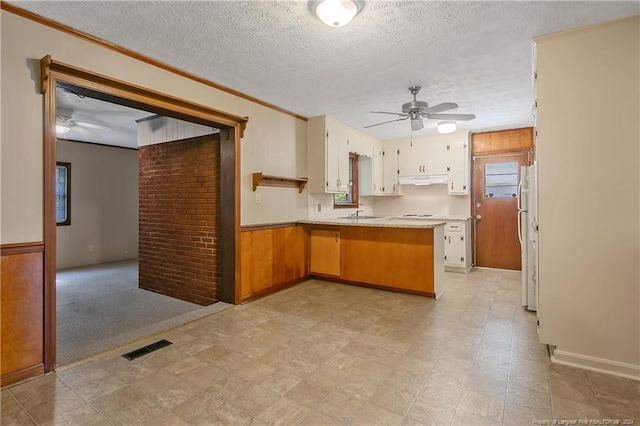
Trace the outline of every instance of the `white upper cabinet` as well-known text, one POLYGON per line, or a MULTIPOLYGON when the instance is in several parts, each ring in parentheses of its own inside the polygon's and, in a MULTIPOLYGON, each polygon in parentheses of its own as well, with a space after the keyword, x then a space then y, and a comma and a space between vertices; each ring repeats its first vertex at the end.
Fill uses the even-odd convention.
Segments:
POLYGON ((349 135, 343 124, 335 122, 331 126, 331 128, 328 128, 326 133, 327 141, 326 145, 327 149, 326 174, 326 192, 344 193, 349 191, 349 135))
POLYGON ((394 144, 383 144, 382 159, 382 191, 380 195, 400 195, 400 190, 398 170, 399 164, 398 147, 394 144))
POLYGON ((327 116, 320 116, 309 119, 307 124, 308 144, 308 180, 307 188, 310 193, 343 193, 348 192, 349 178, 349 132, 347 126, 327 116))
POLYGON ((470 173, 469 143, 467 139, 461 138, 459 141, 453 142, 449 145, 448 154, 449 171, 448 192, 449 195, 468 195, 470 187, 469 177, 470 173))
POLYGON ((390 147, 383 148, 381 141, 377 141, 373 146, 372 151, 372 158, 364 157, 359 157, 359 170, 360 194, 365 196, 370 195, 379 196, 400 194, 400 187, 398 183, 398 163, 397 150, 390 147))
POLYGON ((384 158, 383 153, 382 142, 378 141, 374 144, 373 155, 373 180, 372 195, 382 195, 383 193, 384 180, 383 175, 384 171, 383 164, 383 160, 384 158))
POLYGON ((432 175, 436 174, 440 175, 447 174, 448 159, 447 148, 448 141, 447 138, 431 137, 411 140, 407 139, 399 141, 399 176, 415 176, 432 175))

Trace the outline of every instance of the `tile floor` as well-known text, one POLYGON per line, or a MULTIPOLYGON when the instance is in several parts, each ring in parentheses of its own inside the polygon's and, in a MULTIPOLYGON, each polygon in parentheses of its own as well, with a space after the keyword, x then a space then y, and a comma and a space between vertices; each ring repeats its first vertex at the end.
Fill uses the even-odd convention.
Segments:
POLYGON ((257 301, 228 309, 113 353, 1 391, 2 425, 64 424, 73 425, 230 425, 253 424, 353 425, 420 424, 449 425, 514 425, 551 424, 553 419, 597 423, 593 419, 620 419, 630 419, 640 425, 640 382, 550 364, 545 347, 537 342, 535 316, 519 307, 519 273, 478 269, 467 275, 446 273, 448 289, 441 300, 313 280, 257 301), (130 362, 119 356, 162 337, 174 344, 130 362))

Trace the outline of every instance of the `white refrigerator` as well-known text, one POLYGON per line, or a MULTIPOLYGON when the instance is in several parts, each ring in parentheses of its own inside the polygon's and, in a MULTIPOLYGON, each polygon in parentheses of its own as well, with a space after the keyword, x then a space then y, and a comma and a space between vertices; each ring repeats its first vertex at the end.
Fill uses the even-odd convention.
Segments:
POLYGON ((538 233, 537 210, 537 190, 536 167, 535 163, 530 166, 522 166, 518 192, 517 207, 518 205, 518 234, 521 246, 522 264, 522 305, 531 311, 537 311, 538 303, 538 285, 537 278, 538 264, 537 241, 538 233))

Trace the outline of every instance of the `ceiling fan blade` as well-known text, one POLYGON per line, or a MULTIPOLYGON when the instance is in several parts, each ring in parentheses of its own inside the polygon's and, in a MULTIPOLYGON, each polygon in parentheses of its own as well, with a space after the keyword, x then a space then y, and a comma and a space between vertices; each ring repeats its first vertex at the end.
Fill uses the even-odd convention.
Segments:
POLYGON ((456 103, 446 102, 433 106, 429 107, 425 110, 420 112, 423 114, 431 114, 458 108, 458 106, 456 103))
POLYGON ((371 125, 365 126, 362 128, 367 128, 377 126, 394 122, 401 121, 405 120, 409 118, 408 114, 406 117, 394 120, 384 122, 371 125))
POLYGON ((84 135, 88 137, 94 137, 99 138, 101 137, 97 134, 89 130, 77 125, 73 125, 72 127, 71 125, 71 130, 75 131, 84 135))
POLYGON ((404 117, 408 115, 404 113, 389 112, 379 111, 370 111, 370 113, 375 113, 388 114, 400 116, 404 117))
POLYGON ((433 119, 453 120, 456 121, 468 121, 473 119, 477 117, 473 114, 429 114, 426 118, 433 119))
POLYGON ((107 126, 77 120, 73 120, 73 122, 82 127, 91 128, 102 130, 111 130, 111 128, 107 126))
POLYGON ((421 118, 417 118, 419 119, 412 119, 411 122, 411 127, 412 131, 416 131, 421 129, 424 128, 423 122, 421 118))

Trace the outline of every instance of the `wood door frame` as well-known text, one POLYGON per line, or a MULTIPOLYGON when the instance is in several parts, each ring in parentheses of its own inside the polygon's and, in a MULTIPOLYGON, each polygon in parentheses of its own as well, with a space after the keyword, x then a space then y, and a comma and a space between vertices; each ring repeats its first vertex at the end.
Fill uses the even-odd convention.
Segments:
POLYGON ((519 155, 527 155, 527 165, 531 165, 533 156, 533 148, 525 149, 515 148, 517 149, 506 150, 502 150, 498 152, 489 152, 472 154, 471 167, 471 219, 472 249, 473 257, 472 255, 473 266, 477 267, 477 249, 476 230, 477 222, 475 209, 478 201, 476 197, 476 185, 483 184, 476 182, 475 175, 475 165, 474 161, 477 159, 486 159, 508 157, 519 155))
POLYGON ((44 188, 44 278, 44 373, 55 370, 56 364, 56 231, 55 208, 55 169, 57 157, 56 146, 56 87, 58 83, 72 85, 81 89, 85 94, 110 102, 204 125, 220 128, 220 194, 221 286, 220 299, 231 304, 238 301, 240 265, 240 142, 249 118, 235 115, 139 86, 53 60, 48 54, 40 62, 40 89, 44 102, 44 150, 43 154, 44 188))

